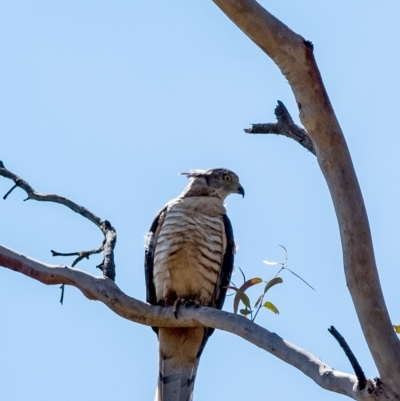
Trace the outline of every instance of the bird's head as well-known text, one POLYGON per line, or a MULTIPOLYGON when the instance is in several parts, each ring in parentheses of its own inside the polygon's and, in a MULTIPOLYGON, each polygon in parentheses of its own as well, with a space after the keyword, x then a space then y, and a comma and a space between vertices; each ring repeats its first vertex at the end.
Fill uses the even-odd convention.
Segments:
POLYGON ((183 196, 214 196, 219 198, 223 201, 229 194, 241 194, 244 198, 245 192, 239 181, 239 177, 231 170, 224 168, 212 168, 214 169, 202 170, 192 170, 188 173, 180 173, 191 179, 191 181, 184 191, 183 196))

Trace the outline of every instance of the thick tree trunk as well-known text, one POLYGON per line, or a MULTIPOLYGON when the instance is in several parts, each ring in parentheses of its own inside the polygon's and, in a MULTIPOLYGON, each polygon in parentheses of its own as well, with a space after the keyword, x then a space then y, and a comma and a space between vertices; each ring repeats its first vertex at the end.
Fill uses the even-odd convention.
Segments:
POLYGON ((253 0, 213 0, 216 5, 257 45, 275 62, 291 85, 300 113, 300 118, 314 144, 318 162, 327 182, 333 201, 339 225, 343 251, 344 266, 347 283, 366 340, 382 380, 400 395, 400 343, 393 329, 385 303, 376 266, 368 219, 362 195, 347 146, 344 137, 323 84, 322 79, 314 58, 312 44, 290 29, 253 0))

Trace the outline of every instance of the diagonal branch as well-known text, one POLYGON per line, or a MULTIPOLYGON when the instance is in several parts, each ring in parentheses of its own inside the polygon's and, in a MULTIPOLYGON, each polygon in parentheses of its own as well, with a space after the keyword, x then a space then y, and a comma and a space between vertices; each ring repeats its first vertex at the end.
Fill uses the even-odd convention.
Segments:
POLYGON ((285 136, 294 140, 311 152, 316 155, 313 143, 307 131, 295 124, 287 109, 283 103, 278 100, 278 104, 274 111, 277 118, 277 123, 269 123, 253 124, 251 128, 243 130, 247 133, 256 134, 273 134, 285 136))
POLYGON ((365 389, 367 384, 367 380, 365 375, 357 359, 344 338, 337 330, 333 325, 328 330, 332 335, 338 342, 341 348, 342 348, 350 362, 356 375, 358 382, 358 388, 361 390, 365 389))
POLYGON ((93 223, 100 229, 104 236, 104 240, 100 248, 96 250, 70 253, 68 254, 51 251, 54 256, 79 256, 74 262, 73 267, 81 260, 88 257, 93 254, 103 252, 103 261, 98 267, 102 270, 105 277, 115 280, 114 250, 116 243, 116 232, 108 220, 103 220, 87 209, 75 203, 64 197, 53 194, 42 194, 35 191, 28 182, 24 180, 12 172, 6 169, 2 161, 0 161, 0 176, 13 180, 15 184, 2 198, 6 199, 14 189, 18 187, 25 191, 28 196, 25 200, 32 200, 57 203, 65 206, 89 220, 93 223))
MULTIPOLYGON (((79 289, 87 298, 102 302, 118 315, 131 321, 150 326, 177 327, 187 327, 206 326, 226 331, 237 335, 270 353, 301 371, 322 388, 345 395, 360 401, 371 401, 379 399, 377 382, 368 379, 366 390, 357 390, 357 379, 354 375, 336 371, 308 352, 292 344, 273 333, 252 322, 244 317, 209 307, 187 308, 180 308, 178 319, 174 317, 172 307, 151 306, 126 295, 113 281, 106 278, 97 278, 82 271, 64 266, 49 265, 27 257, 0 245, 0 265, 44 283, 52 285, 57 284, 71 285, 79 289)), ((380 384, 386 390, 384 385, 380 384)))
POLYGON ((347 145, 326 91, 313 54, 313 44, 294 32, 266 10, 254 0, 212 0, 216 5, 258 46, 274 61, 288 81, 294 94, 300 113, 300 118, 314 145, 318 162, 328 185, 334 205, 341 235, 345 274, 347 283, 364 336, 383 382, 388 384, 400 395, 400 342, 392 328, 391 322, 384 299, 377 270, 368 218, 362 195, 347 145))

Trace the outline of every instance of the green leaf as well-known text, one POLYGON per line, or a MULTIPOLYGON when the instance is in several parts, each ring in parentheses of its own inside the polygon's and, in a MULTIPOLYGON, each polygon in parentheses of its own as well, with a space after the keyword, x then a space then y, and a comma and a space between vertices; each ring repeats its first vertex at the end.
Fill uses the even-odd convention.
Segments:
POLYGON ((254 306, 254 308, 257 308, 263 299, 264 295, 265 294, 261 294, 258 298, 254 306))
POLYGON ((396 333, 400 334, 400 325, 393 325, 393 327, 396 333))
POLYGON ((238 311, 239 304, 240 300, 240 296, 238 296, 238 292, 240 291, 237 287, 231 286, 227 286, 223 288, 225 288, 230 289, 236 291, 236 294, 234 300, 233 307, 233 311, 235 315, 238 311))
POLYGON ((240 299, 246 307, 247 308, 251 310, 250 301, 249 297, 245 294, 242 290, 232 286, 227 286, 223 288, 225 288, 234 290, 236 293, 234 300, 234 313, 236 314, 238 310, 240 299))
POLYGON ((267 282, 267 283, 264 289, 264 294, 273 286, 277 284, 279 284, 283 282, 283 279, 280 277, 276 277, 267 282))
POLYGON ((242 290, 244 292, 249 288, 254 285, 261 283, 263 280, 261 278, 257 277, 250 279, 245 282, 240 288, 240 290, 242 290))
POLYGON ((251 309, 250 300, 248 296, 243 292, 242 291, 238 291, 236 295, 240 297, 240 299, 243 303, 248 309, 251 309))
MULTIPOLYGON (((250 301, 248 297, 244 292, 249 288, 254 285, 258 284, 262 282, 261 278, 256 277, 256 278, 251 279, 246 281, 239 289, 235 289, 237 293, 236 293, 233 304, 234 309, 234 313, 237 313, 239 305, 241 299, 244 304, 244 305, 250 309, 251 309, 250 305, 250 301)), ((230 288, 232 287, 228 287, 226 288, 230 288)))
POLYGON ((248 309, 240 309, 240 313, 244 316, 246 316, 250 314, 252 312, 248 309))
POLYGON ((279 310, 275 307, 275 305, 268 301, 264 303, 263 306, 268 309, 272 311, 273 313, 278 314, 279 314, 279 310))

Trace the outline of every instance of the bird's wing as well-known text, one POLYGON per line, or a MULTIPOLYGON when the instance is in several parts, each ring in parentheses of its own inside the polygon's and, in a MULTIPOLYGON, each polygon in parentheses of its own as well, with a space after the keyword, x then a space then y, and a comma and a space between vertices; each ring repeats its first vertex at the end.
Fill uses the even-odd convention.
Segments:
POLYGON ((155 246, 160 229, 165 218, 165 214, 168 206, 166 206, 158 212, 151 226, 146 238, 145 255, 145 269, 146 291, 146 298, 147 302, 153 305, 157 305, 157 301, 155 287, 153 279, 154 261, 155 246))
POLYGON ((227 291, 227 286, 229 286, 230 281, 233 269, 235 248, 235 244, 234 239, 232 226, 230 220, 226 214, 224 214, 223 219, 226 241, 226 247, 222 262, 220 271, 213 298, 213 302, 211 306, 218 309, 222 309, 223 303, 224 303, 227 291))
MULTIPOLYGON (((226 213, 223 218, 226 240, 226 247, 221 266, 217 282, 215 288, 213 299, 211 306, 218 309, 222 309, 226 296, 227 290, 227 286, 229 286, 233 269, 234 263, 235 244, 231 222, 226 213)), ((200 349, 198 357, 200 357, 203 351, 208 339, 213 333, 215 329, 211 328, 205 328, 204 337, 200 349)))

